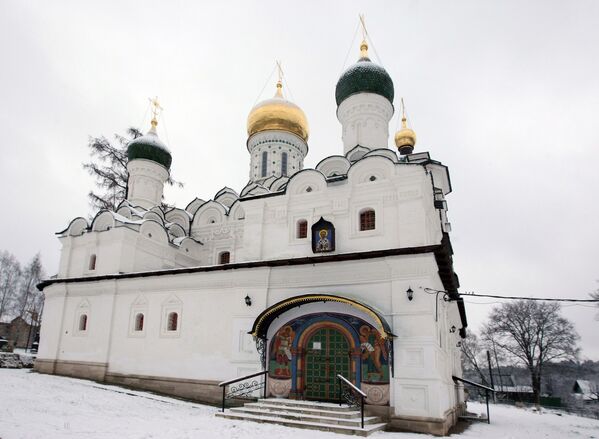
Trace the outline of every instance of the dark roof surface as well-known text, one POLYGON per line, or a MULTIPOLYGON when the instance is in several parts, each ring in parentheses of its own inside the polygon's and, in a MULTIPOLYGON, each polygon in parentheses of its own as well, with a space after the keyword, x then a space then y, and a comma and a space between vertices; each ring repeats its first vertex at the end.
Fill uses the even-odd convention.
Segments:
POLYGON ((361 58, 358 62, 351 66, 342 74, 337 83, 335 92, 336 102, 338 106, 347 98, 355 93, 366 92, 377 94, 387 98, 392 105, 394 97, 394 87, 392 79, 384 68, 374 63, 368 58, 361 58))

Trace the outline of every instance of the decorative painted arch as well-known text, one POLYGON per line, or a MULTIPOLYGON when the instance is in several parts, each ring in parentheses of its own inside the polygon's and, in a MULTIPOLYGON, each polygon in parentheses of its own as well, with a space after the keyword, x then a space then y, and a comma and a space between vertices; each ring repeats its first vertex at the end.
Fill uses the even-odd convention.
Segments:
POLYGON ((259 339, 265 339, 267 336, 267 332, 270 325, 279 315, 291 309, 308 303, 321 302, 334 302, 343 303, 354 307, 370 316, 376 324, 376 328, 382 338, 395 337, 391 330, 391 328, 383 316, 377 311, 371 307, 356 300, 335 295, 321 294, 307 294, 289 298, 281 301, 264 310, 256 319, 249 334, 259 339))

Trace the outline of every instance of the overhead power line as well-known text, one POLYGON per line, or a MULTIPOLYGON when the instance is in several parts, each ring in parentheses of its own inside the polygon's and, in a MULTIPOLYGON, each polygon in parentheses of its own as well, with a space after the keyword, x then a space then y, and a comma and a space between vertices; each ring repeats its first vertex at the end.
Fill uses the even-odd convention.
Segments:
MULTIPOLYGON (((465 293, 457 293, 462 297, 482 297, 499 299, 514 300, 522 300, 541 301, 564 302, 594 303, 599 303, 599 299, 581 299, 559 298, 541 298, 537 297, 517 296, 508 296, 488 294, 480 294, 472 292, 467 292, 465 293)), ((449 294, 447 291, 431 289, 432 288, 424 288, 425 291, 429 291, 437 293, 442 293, 449 294)))

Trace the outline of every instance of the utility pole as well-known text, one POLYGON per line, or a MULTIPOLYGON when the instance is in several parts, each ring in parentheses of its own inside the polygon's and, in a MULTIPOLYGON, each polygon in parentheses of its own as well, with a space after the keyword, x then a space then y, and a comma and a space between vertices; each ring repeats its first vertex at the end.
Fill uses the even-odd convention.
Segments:
MULTIPOLYGON (((491 385, 491 386, 494 390, 494 383, 491 364, 491 358, 490 353, 487 349, 487 356, 489 373, 491 385)), ((493 392, 493 398, 494 402, 496 402, 495 397, 495 392, 493 392)))

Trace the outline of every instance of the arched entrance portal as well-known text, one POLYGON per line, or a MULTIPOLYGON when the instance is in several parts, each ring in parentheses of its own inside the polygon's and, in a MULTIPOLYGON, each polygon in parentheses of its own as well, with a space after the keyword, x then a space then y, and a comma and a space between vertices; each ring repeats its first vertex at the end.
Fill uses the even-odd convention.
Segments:
POLYGON ((389 401, 389 385, 392 372, 392 334, 388 325, 378 313, 365 305, 337 296, 298 296, 276 304, 266 310, 256 319, 252 332, 256 338, 259 350, 263 353, 264 366, 268 371, 268 395, 276 397, 330 401, 337 401, 339 393, 337 374, 342 375, 366 393, 368 404, 386 405, 389 401))

